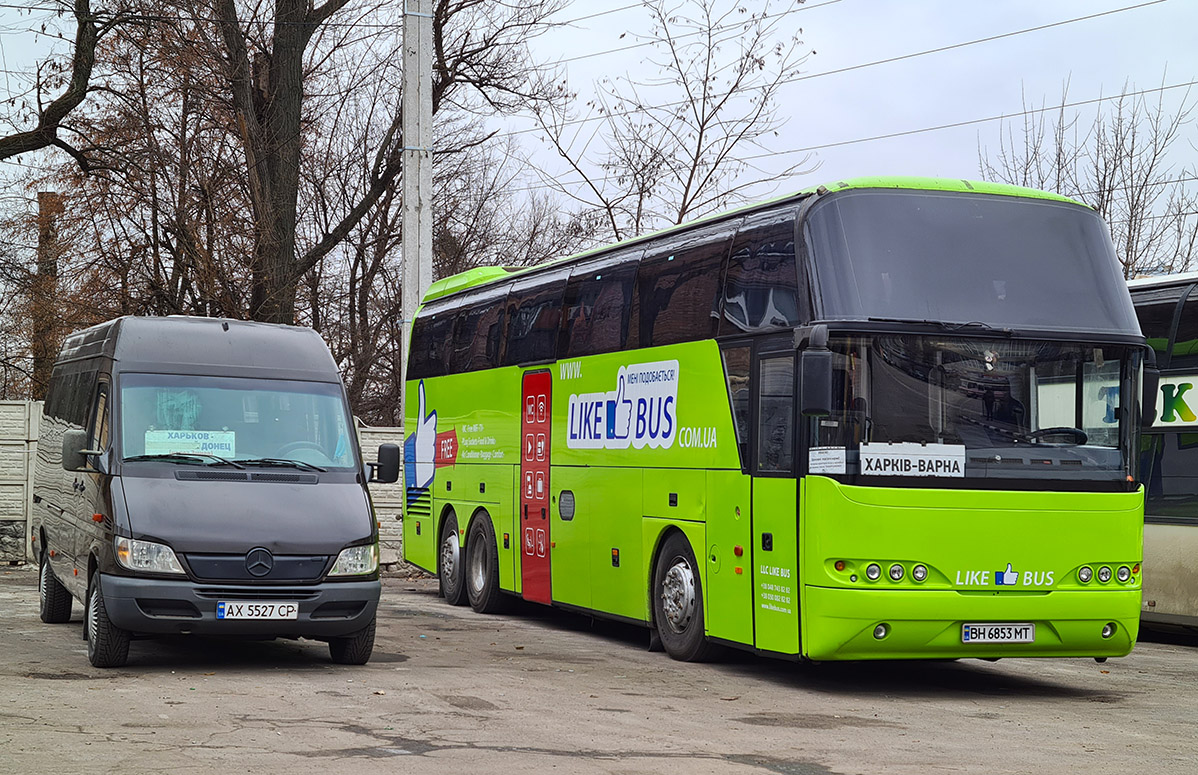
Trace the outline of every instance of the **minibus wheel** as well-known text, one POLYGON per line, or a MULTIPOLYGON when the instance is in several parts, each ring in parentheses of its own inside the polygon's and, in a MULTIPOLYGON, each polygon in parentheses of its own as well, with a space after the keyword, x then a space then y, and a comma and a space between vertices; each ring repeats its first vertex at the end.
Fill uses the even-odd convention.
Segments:
POLYGON ((108 616, 101 588, 99 574, 94 574, 89 589, 85 624, 88 658, 93 667, 121 667, 127 662, 130 639, 130 633, 112 624, 108 616))
POLYGON ((451 510, 443 522, 439 547, 438 570, 440 593, 449 604, 457 606, 465 605, 467 601, 464 579, 464 559, 462 555, 456 515, 451 510))
POLYGON ((489 614, 503 612, 509 599, 500 590, 498 575, 498 556, 495 535, 489 516, 486 512, 482 512, 474 518, 469 531, 466 549, 466 564, 465 573, 467 593, 470 605, 475 612, 489 614))
POLYGON ((39 614, 42 621, 46 623, 64 623, 70 620, 72 604, 72 598, 69 592, 58 580, 51 569, 46 552, 42 551, 39 556, 39 614))
POLYGON ((701 577, 695 557, 684 535, 673 531, 663 543, 655 568, 653 587, 654 622, 665 650, 673 659, 692 662, 707 661, 718 656, 719 648, 706 639, 703 612, 701 577))
POLYGON ((373 651, 376 631, 377 617, 372 619, 366 627, 350 636, 337 638, 331 638, 328 642, 331 658, 334 663, 350 665, 363 665, 367 663, 373 651))

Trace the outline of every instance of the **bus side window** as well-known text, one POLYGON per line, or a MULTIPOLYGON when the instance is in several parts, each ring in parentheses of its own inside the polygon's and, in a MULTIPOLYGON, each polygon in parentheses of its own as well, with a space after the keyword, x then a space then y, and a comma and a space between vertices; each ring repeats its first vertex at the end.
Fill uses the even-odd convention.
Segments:
POLYGON ((507 288, 500 288, 469 299, 457 317, 449 360, 449 373, 461 373, 498 367, 500 336, 505 309, 507 288))
POLYGON ((419 316, 414 323, 406 379, 421 379, 442 376, 447 373, 447 364, 455 317, 450 311, 437 314, 419 316))
POLYGON ((794 356, 792 352, 784 356, 763 358, 759 361, 757 387, 758 418, 757 471, 769 473, 789 473, 793 471, 793 454, 795 438, 794 405, 794 356))
POLYGON ((556 356, 563 296, 566 283, 566 273, 562 272, 557 279, 547 274, 533 279, 535 284, 522 287, 519 281, 514 283, 508 296, 507 334, 503 365, 516 365, 553 360, 556 356))
POLYGON ((1163 434, 1145 434, 1143 444, 1145 456, 1150 459, 1142 462, 1141 478, 1145 481, 1147 491, 1146 514, 1156 517, 1166 517, 1171 521, 1198 524, 1198 477, 1195 472, 1198 461, 1198 433, 1188 432, 1170 432, 1163 434))
MULTIPOLYGON (((107 450, 109 438, 109 418, 108 407, 109 387, 107 382, 101 382, 97 387, 87 443, 88 449, 107 450)), ((89 458, 89 468, 94 468, 94 459, 89 458)))
POLYGON ((565 291, 561 333, 558 348, 558 359, 620 351, 627 337, 629 307, 632 296, 640 252, 629 254, 617 256, 597 266, 580 267, 571 275, 565 291))
POLYGON ((751 348, 748 344, 724 347, 722 354, 733 423, 735 429, 742 469, 747 469, 749 465, 750 397, 750 378, 751 348))
MULTIPOLYGON (((1173 325, 1179 303, 1186 286, 1162 288, 1139 294, 1135 297, 1135 310, 1143 333, 1149 346, 1155 349, 1158 367, 1164 367, 1169 365, 1166 360, 1173 331, 1173 325)), ((1177 355, 1188 355, 1195 342, 1186 340, 1198 339, 1198 333, 1194 330, 1195 324, 1186 325, 1186 319, 1184 315, 1176 338, 1177 344, 1173 347, 1177 355)))
POLYGON ((749 216, 738 231, 732 246, 722 298, 720 336, 799 326, 805 321, 805 315, 801 308, 806 306, 799 294, 799 278, 795 255, 795 210, 789 209, 782 212, 770 212, 749 216))
MULTIPOLYGON (((1180 318, 1177 325, 1169 363, 1169 368, 1179 368, 1192 369, 1198 366, 1198 291, 1192 288, 1185 301, 1180 318)), ((1154 341, 1150 339, 1148 344, 1152 345, 1154 341)), ((1144 335, 1148 337, 1149 333, 1145 330, 1144 335)))
POLYGON ((720 281, 736 223, 722 223, 680 238, 667 241, 651 255, 646 255, 641 261, 637 279, 637 292, 633 300, 628 341, 628 348, 649 347, 714 338, 718 327, 720 281))

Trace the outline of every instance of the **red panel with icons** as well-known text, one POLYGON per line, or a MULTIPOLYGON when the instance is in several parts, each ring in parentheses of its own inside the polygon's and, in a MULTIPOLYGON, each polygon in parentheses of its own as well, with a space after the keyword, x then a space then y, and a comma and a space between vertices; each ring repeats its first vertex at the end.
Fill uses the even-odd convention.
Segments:
POLYGON ((552 379, 549 370, 525 374, 523 379, 522 402, 521 496, 520 507, 522 594, 525 599, 546 604, 551 603, 550 560, 551 553, 549 507, 549 496, 551 408, 550 403, 552 379))

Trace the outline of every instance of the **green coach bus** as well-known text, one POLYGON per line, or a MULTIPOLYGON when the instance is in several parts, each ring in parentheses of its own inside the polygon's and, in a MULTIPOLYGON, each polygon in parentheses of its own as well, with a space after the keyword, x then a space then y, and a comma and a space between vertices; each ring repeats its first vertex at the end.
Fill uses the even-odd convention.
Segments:
POLYGON ((809 660, 1048 656, 1116 657, 1130 652, 1138 631, 1144 502, 1134 467, 1147 350, 1104 223, 1091 209, 1060 196, 1022 188, 957 180, 874 178, 835 183, 532 268, 481 268, 435 282, 414 322, 406 386, 404 552, 407 561, 438 575, 445 599, 484 612, 498 611, 513 597, 645 625, 674 659, 706 660, 724 645, 809 660))

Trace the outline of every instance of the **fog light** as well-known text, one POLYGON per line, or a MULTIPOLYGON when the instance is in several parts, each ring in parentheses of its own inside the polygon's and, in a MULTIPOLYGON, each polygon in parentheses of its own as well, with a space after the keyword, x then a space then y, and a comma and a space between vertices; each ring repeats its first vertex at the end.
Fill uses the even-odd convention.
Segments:
POLYGON ((1131 571, 1129 567, 1125 566, 1120 566, 1117 571, 1117 578, 1119 582, 1127 582, 1131 576, 1131 571))
POLYGON ((1116 624, 1112 622, 1103 626, 1101 634, 1103 639, 1110 639, 1115 633, 1117 628, 1116 624))
POLYGON ((927 568, 923 565, 915 565, 912 570, 912 576, 915 581, 922 582, 927 578, 928 573, 927 568))
POLYGON ((1092 580, 1093 573, 1092 569, 1088 566, 1082 566, 1078 571, 1078 578, 1083 583, 1088 583, 1092 580))
POLYGON ((889 633, 889 625, 882 623, 876 626, 873 632, 874 639, 883 640, 889 633))
POLYGON ((889 576, 894 581, 900 581, 904 575, 904 568, 899 564, 893 564, 889 570, 889 576))
POLYGON ((881 569, 879 565, 875 563, 871 563, 866 567, 865 574, 868 580, 874 581, 878 580, 881 574, 881 569))
POLYGON ((1112 576, 1112 572, 1110 566, 1101 566, 1097 573, 1098 580, 1102 583, 1106 583, 1110 581, 1112 576))

